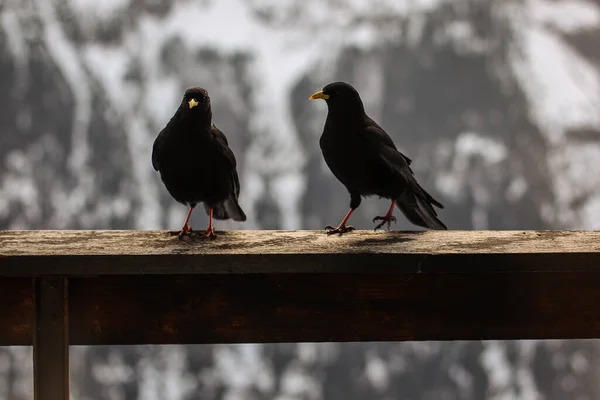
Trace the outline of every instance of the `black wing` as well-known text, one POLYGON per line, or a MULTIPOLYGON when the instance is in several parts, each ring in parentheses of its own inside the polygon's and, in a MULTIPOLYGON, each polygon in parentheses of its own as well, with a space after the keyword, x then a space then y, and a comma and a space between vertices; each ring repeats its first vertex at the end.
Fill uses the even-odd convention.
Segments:
MULTIPOLYGON (((231 191, 229 198, 219 205, 215 207, 213 217, 217 219, 228 219, 230 218, 236 221, 246 221, 246 215, 238 203, 238 199, 240 191, 240 184, 236 167, 236 160, 234 154, 230 148, 229 148, 227 139, 223 132, 218 129, 213 123, 211 126, 211 132, 216 142, 216 148, 221 154, 225 160, 229 162, 229 168, 231 191)), ((209 213, 209 211, 205 202, 205 208, 209 213)))
POLYGON ((397 150, 397 148, 393 141, 384 129, 380 127, 377 123, 368 117, 367 118, 367 135, 366 140, 374 143, 378 142, 383 145, 391 148, 397 151, 404 159, 407 165, 411 165, 412 160, 397 150))
POLYGON ((373 153, 377 154, 379 165, 383 165, 415 192, 419 194, 439 208, 444 206, 434 199, 419 185, 410 166, 412 160, 397 150, 395 145, 387 133, 374 121, 370 120, 363 138, 369 147, 373 149, 373 153))
POLYGON ((165 127, 159 134, 155 140, 153 145, 152 156, 152 162, 153 168, 157 171, 158 171, 160 167, 159 160, 159 154, 162 148, 163 143, 166 136, 167 127, 165 127))
POLYGON ((174 115, 170 119, 164 128, 160 132, 155 140, 153 145, 152 158, 152 162, 153 168, 158 172, 160 167, 159 159, 161 151, 164 145, 164 143, 170 131, 177 128, 178 123, 181 113, 179 108, 174 115))
POLYGON ((240 187, 239 179, 236 168, 237 164, 235 156, 233 152, 228 145, 228 141, 224 133, 219 129, 213 123, 211 127, 211 132, 218 144, 217 148, 225 158, 230 162, 231 170, 231 177, 233 185, 233 189, 236 199, 239 195, 240 187))

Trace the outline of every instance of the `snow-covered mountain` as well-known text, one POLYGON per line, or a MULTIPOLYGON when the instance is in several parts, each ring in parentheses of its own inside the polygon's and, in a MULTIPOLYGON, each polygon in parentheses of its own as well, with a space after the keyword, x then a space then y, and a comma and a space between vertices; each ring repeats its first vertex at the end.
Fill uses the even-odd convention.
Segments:
MULTIPOLYGON (((452 229, 600 228, 600 106, 600 0, 421 0, 409 1, 377 0, 287 0, 0 0, 0 164, 0 229, 79 228, 178 229, 187 211, 168 196, 149 160, 154 138, 172 115, 186 86, 201 85, 211 93, 215 122, 226 134, 238 160, 242 186, 241 203, 250 219, 245 223, 219 222, 216 229, 318 229, 338 222, 347 210, 350 196, 324 165, 317 142, 326 116, 326 104, 306 101, 309 95, 333 80, 345 80, 358 87, 370 116, 379 121, 413 162, 421 184, 446 206, 440 217, 452 229)), ((533 342, 277 345, 99 348, 77 348, 73 357, 76 398, 115 399, 275 398, 280 399, 443 399, 530 399, 599 398, 600 390, 594 378, 598 368, 596 342, 533 342)), ((29 399, 27 349, 0 349, 0 399, 29 399)), ((387 210, 384 200, 368 199, 352 217, 353 226, 372 228, 371 218, 387 210)), ((193 216, 193 226, 207 222, 200 211, 193 216)), ((400 217, 395 229, 415 229, 400 217)))

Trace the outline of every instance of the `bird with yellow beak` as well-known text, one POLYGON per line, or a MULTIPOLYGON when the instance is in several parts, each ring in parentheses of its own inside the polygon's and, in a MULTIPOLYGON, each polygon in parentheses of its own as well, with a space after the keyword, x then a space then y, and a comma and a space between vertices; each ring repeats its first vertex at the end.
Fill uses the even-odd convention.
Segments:
POLYGON ((181 238, 192 233, 192 229, 189 223, 193 211, 197 204, 202 202, 209 217, 209 224, 203 235, 209 238, 216 238, 212 219, 246 221, 246 216, 238 203, 240 184, 236 168, 236 159, 223 132, 215 126, 212 120, 212 112, 210 98, 206 90, 199 87, 193 87, 186 90, 177 111, 155 140, 152 153, 152 162, 154 169, 160 172, 160 176, 168 191, 175 200, 190 207, 182 229, 170 233, 181 238))
POLYGON ((410 166, 412 161, 399 151, 384 129, 366 114, 363 103, 357 90, 346 82, 335 82, 327 85, 321 90, 310 96, 309 100, 322 99, 326 101, 328 108, 328 113, 320 140, 320 146, 325 161, 334 175, 346 188, 350 195, 350 209, 338 227, 328 226, 324 229, 330 234, 335 233, 341 234, 355 229, 346 223, 354 211, 361 203, 363 197, 375 195, 391 200, 391 204, 385 216, 376 216, 373 221, 382 221, 374 228, 379 230, 386 222, 388 226, 397 219, 392 215, 396 206, 412 224, 427 228, 443 230, 448 228, 439 219, 433 206, 443 209, 443 205, 436 200, 419 185, 410 166))

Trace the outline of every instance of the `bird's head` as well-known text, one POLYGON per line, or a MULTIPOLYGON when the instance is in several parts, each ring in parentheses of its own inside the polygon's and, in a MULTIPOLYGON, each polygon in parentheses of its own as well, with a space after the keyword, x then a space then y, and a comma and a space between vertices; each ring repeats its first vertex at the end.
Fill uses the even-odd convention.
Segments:
POLYGON ((320 91, 315 93, 309 97, 309 100, 324 99, 329 107, 330 108, 343 108, 347 109, 358 108, 363 109, 362 101, 358 92, 354 87, 347 83, 343 82, 335 82, 327 85, 320 91))
POLYGON ((210 98, 208 93, 205 89, 198 87, 191 87, 186 90, 183 97, 181 107, 185 112, 198 113, 206 112, 210 110, 210 98))

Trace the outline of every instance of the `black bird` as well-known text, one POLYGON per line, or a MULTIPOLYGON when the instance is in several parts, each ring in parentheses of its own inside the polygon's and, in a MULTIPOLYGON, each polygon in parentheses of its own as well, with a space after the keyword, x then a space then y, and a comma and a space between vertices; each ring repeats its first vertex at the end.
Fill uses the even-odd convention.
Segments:
POLYGON ((236 159, 223 132, 218 129, 212 121, 212 114, 210 98, 206 90, 199 87, 192 87, 185 91, 181 104, 166 126, 158 135, 153 145, 152 162, 154 169, 160 172, 161 179, 172 197, 177 201, 190 207, 186 220, 181 230, 169 233, 180 237, 190 234, 192 230, 188 223, 195 206, 202 201, 209 218, 209 225, 204 235, 210 238, 216 237, 213 226, 213 218, 220 220, 232 219, 236 221, 246 221, 246 216, 238 203, 240 185, 236 167, 236 159))
POLYGON ((335 82, 327 85, 320 91, 313 94, 308 100, 324 99, 328 107, 328 113, 323 132, 320 139, 320 145, 325 161, 334 175, 347 189, 351 197, 350 209, 338 227, 326 226, 328 234, 349 232, 355 228, 346 224, 354 210, 359 207, 362 197, 377 195, 391 200, 391 205, 385 216, 376 216, 373 221, 382 221, 374 228, 377 230, 387 223, 388 227, 396 220, 392 214, 396 205, 410 222, 421 227, 444 230, 446 226, 437 218, 437 214, 431 204, 443 209, 441 204, 429 195, 418 183, 410 166, 412 161, 398 150, 390 137, 377 123, 367 116, 359 93, 350 84, 343 82, 335 82))

